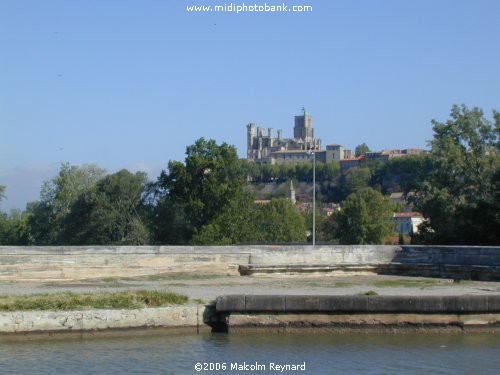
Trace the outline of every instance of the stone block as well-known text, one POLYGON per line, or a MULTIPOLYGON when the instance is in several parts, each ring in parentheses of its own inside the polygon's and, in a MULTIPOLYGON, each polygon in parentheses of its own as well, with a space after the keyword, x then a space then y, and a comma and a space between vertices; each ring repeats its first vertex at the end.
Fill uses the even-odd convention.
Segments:
POLYGON ((478 296, 465 295, 461 296, 442 296, 444 310, 450 313, 467 313, 486 312, 488 309, 488 299, 483 296, 478 296))
POLYGON ((366 311, 368 303, 368 297, 364 296, 320 296, 319 305, 319 311, 324 312, 351 312, 366 311))
POLYGON ((262 295, 246 295, 245 298, 246 311, 249 312, 285 312, 285 296, 276 296, 268 295, 270 296, 262 295))
POLYGON ((374 313, 394 312, 399 313, 409 313, 418 311, 417 303, 418 297, 400 296, 366 296, 367 300, 367 312, 374 313))
POLYGON ((435 313, 446 313, 446 305, 441 296, 421 296, 416 298, 415 297, 416 302, 415 306, 416 308, 415 312, 420 313, 428 313, 426 314, 435 313))
POLYGON ((246 312, 246 303, 244 295, 229 295, 217 297, 216 302, 216 310, 219 312, 246 312))
POLYGON ((286 312, 309 312, 307 311, 315 312, 319 312, 319 296, 286 296, 285 301, 285 306, 286 312))
POLYGON ((500 295, 488 295, 487 297, 486 295, 488 307, 488 311, 492 313, 500 313, 500 295))

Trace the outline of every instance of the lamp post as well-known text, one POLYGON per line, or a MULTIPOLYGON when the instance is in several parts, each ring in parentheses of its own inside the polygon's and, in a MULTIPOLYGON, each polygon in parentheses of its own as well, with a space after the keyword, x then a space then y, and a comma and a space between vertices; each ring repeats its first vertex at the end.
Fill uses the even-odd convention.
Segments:
POLYGON ((312 239, 312 245, 315 246, 315 218, 316 214, 315 209, 316 204, 315 183, 315 179, 316 159, 314 150, 310 150, 309 149, 308 154, 313 157, 313 218, 312 239))

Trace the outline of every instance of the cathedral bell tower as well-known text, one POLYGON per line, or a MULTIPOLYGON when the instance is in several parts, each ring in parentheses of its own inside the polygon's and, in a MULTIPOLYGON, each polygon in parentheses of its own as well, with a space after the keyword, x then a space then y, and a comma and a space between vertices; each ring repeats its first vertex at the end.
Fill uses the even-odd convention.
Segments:
POLYGON ((304 107, 302 115, 295 116, 294 134, 294 138, 298 140, 298 139, 302 139, 306 145, 309 144, 313 144, 314 138, 314 130, 312 126, 312 118, 306 111, 304 107))

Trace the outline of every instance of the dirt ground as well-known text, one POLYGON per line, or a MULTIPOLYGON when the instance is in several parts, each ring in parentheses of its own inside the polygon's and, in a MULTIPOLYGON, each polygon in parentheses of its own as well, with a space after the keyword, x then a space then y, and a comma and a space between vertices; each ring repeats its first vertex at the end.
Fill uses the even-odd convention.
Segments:
POLYGON ((500 282, 489 282, 462 280, 458 281, 444 279, 377 275, 373 274, 311 275, 232 276, 183 274, 166 274, 150 276, 129 278, 109 278, 88 280, 52 282, 20 282, 4 281, 0 282, 0 295, 19 295, 70 291, 78 293, 119 290, 136 290, 140 289, 157 290, 165 290, 185 294, 193 300, 206 303, 213 301, 218 295, 241 294, 248 294, 325 295, 348 295, 365 293, 383 295, 451 295, 474 294, 500 294, 500 282))

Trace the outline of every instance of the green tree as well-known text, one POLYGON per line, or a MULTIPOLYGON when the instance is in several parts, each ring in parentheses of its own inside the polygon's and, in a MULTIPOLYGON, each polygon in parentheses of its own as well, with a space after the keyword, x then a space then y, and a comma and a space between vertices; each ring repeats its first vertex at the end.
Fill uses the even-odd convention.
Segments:
POLYGON ((313 172, 313 164, 311 160, 310 162, 306 162, 297 164, 295 166, 295 175, 298 181, 305 182, 312 182, 313 172))
MULTIPOLYGON (((316 207, 315 224, 316 231, 315 238, 316 242, 329 242, 333 239, 322 229, 326 226, 325 222, 329 219, 319 206, 316 207)), ((313 221, 313 211, 311 206, 306 211, 301 213, 301 214, 305 221, 308 234, 307 241, 312 243, 313 221)))
POLYGON ((357 146, 356 145, 355 152, 355 156, 358 157, 365 154, 366 153, 371 151, 370 148, 365 144, 367 143, 363 143, 357 146))
POLYGON ((277 165, 267 164, 263 164, 260 166, 261 172, 261 178, 263 182, 272 182, 276 180, 277 180, 279 172, 279 166, 277 165))
POLYGON ((237 196, 226 205, 221 213, 211 222, 203 226, 195 235, 191 242, 196 245, 229 245, 245 243, 253 243, 256 239, 256 229, 254 223, 254 218, 253 197, 246 192, 237 196))
MULTIPOLYGON (((340 166, 338 162, 330 162, 326 163, 318 162, 316 164, 316 181, 320 182, 327 181, 332 181, 340 175, 340 166)), ((311 176, 312 179, 312 173, 311 176)))
POLYGON ((273 199, 269 204, 261 205, 256 209, 253 217, 252 224, 254 228, 254 243, 304 243, 306 240, 306 224, 304 218, 295 208, 289 200, 285 199, 273 199))
POLYGON ((63 244, 61 233, 66 216, 70 213, 71 207, 77 200, 82 193, 96 184, 99 179, 104 175, 105 171, 94 165, 72 166, 67 163, 61 165, 60 173, 50 181, 45 181, 41 188, 40 201, 29 203, 27 208, 30 231, 36 245, 52 245, 63 244))
POLYGON ((295 169, 293 165, 290 165, 284 164, 279 166, 278 170, 278 174, 277 178, 279 182, 285 182, 293 178, 295 169))
POLYGON ((389 193, 402 191, 407 192, 417 189, 420 184, 424 181, 433 168, 431 156, 427 154, 422 154, 418 155, 410 155, 391 159, 380 168, 374 171, 372 179, 372 185, 380 185, 383 192, 389 193))
POLYGON ((90 244, 143 245, 149 243, 149 233, 146 225, 145 218, 147 213, 143 198, 148 184, 145 172, 131 173, 126 169, 104 177, 93 187, 86 190, 71 207, 71 211, 64 220, 62 237, 64 243, 79 244, 77 245, 90 244))
POLYGON ((320 221, 320 225, 317 225, 317 235, 319 241, 337 244, 339 243, 339 212, 336 212, 320 221))
POLYGON ((368 187, 370 182, 371 176, 371 172, 369 168, 365 167, 361 167, 359 168, 351 168, 346 171, 342 176, 340 180, 340 189, 344 198, 351 194, 359 191, 368 187))
POLYGON ((249 181, 257 182, 261 182, 260 169, 258 164, 254 162, 245 159, 241 160, 241 165, 245 172, 249 181))
POLYGON ((341 244, 382 244, 385 238, 393 233, 394 226, 390 220, 392 213, 392 207, 388 199, 379 192, 369 188, 350 194, 343 204, 340 212, 333 215, 328 219, 331 233, 326 235, 331 239, 338 238, 341 244))
POLYGON ((156 199, 148 205, 149 207, 148 226, 150 229, 152 242, 156 244, 163 244, 184 245, 188 243, 191 235, 191 228, 182 206, 166 195, 156 199))
POLYGON ((186 225, 187 240, 201 228, 205 225, 212 222, 225 208, 227 204, 238 197, 242 193, 246 183, 246 170, 243 163, 239 160, 235 148, 224 143, 218 146, 214 140, 205 141, 202 137, 193 145, 187 147, 185 162, 169 161, 168 170, 161 173, 156 185, 157 196, 160 201, 167 199, 178 208, 182 209, 186 225))
POLYGON ((273 199, 270 203, 253 207, 251 195, 245 194, 232 201, 214 221, 203 226, 193 239, 193 243, 201 245, 226 245, 246 243, 304 243, 306 239, 306 227, 304 218, 293 206, 290 201, 283 199, 273 199))
POLYGON ((499 191, 499 168, 500 164, 499 149, 500 113, 493 111, 495 125, 484 117, 482 110, 476 108, 468 109, 465 105, 459 106, 454 105, 451 112, 451 119, 444 123, 433 120, 434 137, 431 143, 432 172, 428 173, 425 180, 420 184, 417 203, 428 221, 421 226, 419 234, 415 236, 415 241, 438 244, 500 244, 499 191))
POLYGON ((14 208, 8 215, 3 212, 0 212, 0 245, 30 245, 32 242, 29 232, 28 223, 28 217, 26 213, 14 208))

